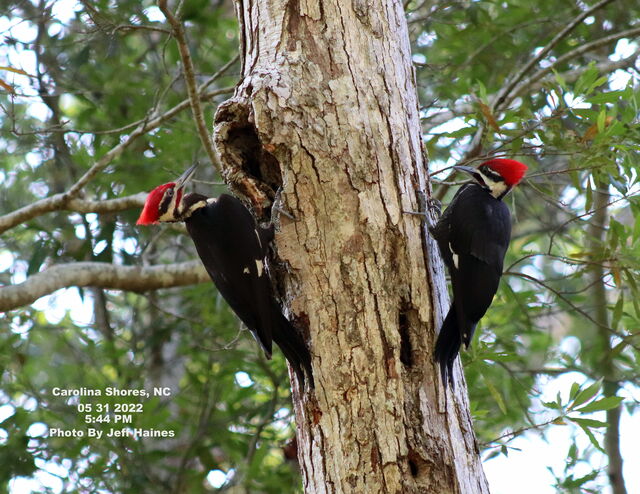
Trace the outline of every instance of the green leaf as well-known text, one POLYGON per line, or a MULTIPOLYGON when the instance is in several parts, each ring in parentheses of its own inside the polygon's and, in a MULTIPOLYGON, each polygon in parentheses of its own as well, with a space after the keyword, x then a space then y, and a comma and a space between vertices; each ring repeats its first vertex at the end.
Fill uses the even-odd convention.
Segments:
POLYGON ((577 445, 573 442, 570 447, 567 455, 571 460, 575 461, 577 458, 578 450, 577 445))
POLYGON ((614 330, 618 327, 620 320, 623 314, 624 302, 624 293, 625 292, 621 291, 613 311, 611 326, 614 330))
POLYGON ((613 347, 610 353, 610 357, 613 358, 617 357, 628 345, 628 343, 624 340, 623 340, 613 347))
POLYGON ((490 378, 484 375, 483 374, 484 381, 490 393, 498 405, 501 411, 505 414, 507 414, 507 409, 504 401, 501 395, 497 389, 493 384, 490 378))
POLYGON ((485 102, 487 101, 487 90, 485 85, 479 80, 477 80, 476 83, 477 86, 480 99, 485 102))
MULTIPOLYGON (((616 178, 609 173, 608 176, 610 182, 621 194, 625 194, 627 193, 627 189, 626 185, 616 178)), ((619 122, 615 122, 618 123, 619 125, 619 122)))
POLYGON ((623 397, 617 396, 612 396, 610 397, 606 397, 591 403, 575 411, 582 413, 589 413, 597 411, 602 411, 612 409, 616 407, 623 401, 623 397))
POLYGON ((570 417, 566 417, 570 420, 582 426, 586 427, 601 428, 609 426, 606 422, 600 421, 594 419, 584 418, 570 417))
POLYGON ((543 406, 546 408, 552 409, 555 410, 560 410, 563 408, 562 407, 559 403, 555 402, 542 402, 543 406))
POLYGON ((586 101, 592 104, 616 103, 626 94, 626 90, 619 90, 617 91, 601 92, 587 98, 586 101))
POLYGON ((602 133, 604 131, 606 124, 607 114, 606 109, 603 109, 599 112, 597 120, 597 125, 598 133, 602 133))
POLYGON ((596 67, 594 62, 591 62, 588 67, 580 76, 576 82, 574 88, 574 92, 578 95, 588 93, 587 88, 591 87, 596 80, 598 75, 598 71, 596 67))
POLYGON ((573 402, 569 405, 568 409, 571 410, 587 402, 596 396, 600 390, 602 383, 602 378, 579 392, 573 402))
POLYGON ((570 400, 574 400, 578 393, 580 389, 580 385, 576 382, 574 382, 571 386, 570 390, 569 399, 570 400))
POLYGON ((631 299, 634 306, 635 313, 636 317, 640 319, 640 303, 638 300, 638 294, 639 294, 637 285, 634 278, 635 274, 630 271, 625 269, 624 271, 626 279, 631 289, 632 295, 631 299))
POLYGON ((602 76, 594 81, 588 88, 586 92, 588 94, 592 93, 596 88, 604 84, 608 81, 608 77, 606 76, 602 76))
POLYGON ((476 127, 463 127, 463 128, 453 131, 440 134, 441 137, 458 138, 463 137, 475 133, 477 129, 476 127))
POLYGON ((602 452, 605 453, 604 449, 601 447, 594 435, 592 431, 587 427, 578 424, 588 437, 592 445, 602 452))
POLYGON ((40 268, 49 254, 50 250, 48 241, 43 239, 36 242, 36 246, 32 255, 29 261, 27 272, 27 276, 30 276, 38 272, 40 268))
POLYGON ((555 80, 562 89, 566 91, 567 90, 567 86, 566 81, 562 75, 554 69, 553 68, 553 73, 555 80))
POLYGON ((586 182, 585 195, 585 210, 589 212, 592 208, 593 200, 593 193, 591 185, 591 180, 587 180, 586 182))

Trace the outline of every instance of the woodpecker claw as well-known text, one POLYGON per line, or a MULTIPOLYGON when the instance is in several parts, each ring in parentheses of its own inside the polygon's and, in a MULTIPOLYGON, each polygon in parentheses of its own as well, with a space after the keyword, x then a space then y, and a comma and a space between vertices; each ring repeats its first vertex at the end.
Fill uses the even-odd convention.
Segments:
POLYGON ((295 217, 290 213, 284 209, 280 207, 274 205, 272 208, 272 210, 274 210, 278 212, 288 218, 293 221, 297 221, 295 217))
POLYGON ((403 211, 404 214, 407 214, 421 216, 426 223, 430 231, 434 228, 437 221, 441 214, 441 203, 436 199, 427 196, 425 192, 421 191, 417 191, 417 196, 419 211, 403 211), (435 214, 435 220, 432 218, 435 214))
POLYGON ((430 197, 427 200, 427 207, 429 211, 435 214, 438 219, 442 214, 442 202, 437 199, 430 197))
POLYGON ((272 205, 271 217, 272 223, 277 224, 279 230, 279 215, 274 215, 274 212, 277 212, 291 220, 295 222, 297 219, 292 214, 282 207, 282 189, 281 187, 277 189, 272 205))

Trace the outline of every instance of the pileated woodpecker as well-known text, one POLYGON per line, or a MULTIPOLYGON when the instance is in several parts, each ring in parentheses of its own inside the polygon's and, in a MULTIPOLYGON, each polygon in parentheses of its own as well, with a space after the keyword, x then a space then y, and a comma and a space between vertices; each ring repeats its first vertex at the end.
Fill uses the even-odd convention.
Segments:
POLYGON ((463 185, 458 191, 436 225, 429 229, 438 244, 441 255, 450 273, 453 297, 450 309, 442 325, 435 347, 435 358, 439 363, 443 381, 446 387, 447 375, 452 384, 452 367, 463 341, 468 349, 478 322, 484 315, 491 304, 502 274, 504 257, 510 241, 511 226, 509 209, 501 200, 524 176, 527 166, 517 161, 508 159, 491 159, 477 168, 458 166, 453 168, 470 174, 475 182, 463 185))
POLYGON ((270 280, 265 268, 265 258, 269 244, 274 236, 274 228, 263 228, 257 225, 251 213, 237 198, 224 194, 217 198, 211 198, 195 193, 183 195, 183 188, 195 173, 195 164, 175 181, 158 186, 150 192, 138 221, 138 225, 155 224, 159 222, 184 222, 199 255, 207 271, 218 290, 236 314, 252 333, 262 348, 267 358, 271 358, 273 340, 279 346, 304 386, 304 368, 313 387, 310 354, 303 339, 294 327, 284 316, 275 298, 270 280))

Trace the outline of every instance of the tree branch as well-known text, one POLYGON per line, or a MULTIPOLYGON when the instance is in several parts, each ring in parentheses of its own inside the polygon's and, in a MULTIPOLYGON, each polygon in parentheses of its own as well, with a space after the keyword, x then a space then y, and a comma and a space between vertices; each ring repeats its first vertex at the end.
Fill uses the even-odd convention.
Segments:
MULTIPOLYGON (((553 70, 553 68, 566 62, 573 58, 623 38, 632 38, 640 34, 640 28, 635 28, 622 31, 582 45, 577 48, 566 53, 560 57, 548 66, 538 71, 524 81, 516 87, 514 87, 510 95, 504 99, 504 106, 508 106, 511 101, 526 90, 529 91, 529 86, 536 82, 553 70)), ((624 60, 622 66, 627 66, 632 63, 638 55, 638 50, 632 56, 624 60)))
POLYGON ((563 29, 535 56, 520 70, 498 94, 494 102, 491 106, 494 111, 500 108, 501 105, 511 93, 518 84, 533 67, 539 62, 563 39, 577 26, 586 18, 601 8, 615 0, 602 0, 590 8, 584 11, 576 17, 563 29))
POLYGON ((65 209, 75 212, 82 213, 111 213, 118 212, 130 209, 140 208, 143 206, 148 194, 144 191, 133 195, 114 199, 100 201, 77 199, 73 199, 67 202, 65 209))
MULTIPOLYGON (((603 394, 605 398, 616 397, 619 390, 618 373, 612 355, 613 346, 610 332, 606 329, 610 323, 607 305, 608 303, 607 290, 604 281, 606 273, 603 265, 597 265, 590 266, 588 276, 592 278, 593 283, 589 290, 592 300, 592 310, 595 323, 595 338, 589 338, 599 355, 597 368, 604 378, 603 387, 603 394)), ((613 494, 627 494, 623 473, 623 459, 620 448, 620 420, 622 403, 615 407, 606 411, 606 421, 608 425, 605 432, 604 448, 609 461, 607 471, 613 494)), ((610 196, 606 191, 609 184, 598 177, 594 177, 596 188, 593 193, 594 207, 595 213, 587 229, 588 249, 591 253, 607 249, 606 236, 606 229, 609 217, 609 211, 608 207, 610 196)))
POLYGON ((55 265, 41 272, 30 277, 21 284, 0 287, 0 311, 8 311, 32 303, 39 298, 52 293, 60 289, 76 286, 81 287, 91 286, 100 288, 141 292, 159 289, 207 282, 209 278, 200 260, 179 263, 147 267, 133 266, 119 266, 108 263, 90 262, 83 262, 55 265))
MULTIPOLYGON (((640 55, 640 50, 638 50, 628 57, 620 60, 603 62, 595 64, 595 67, 600 74, 608 74, 620 69, 626 69, 632 66, 640 55)), ((528 93, 531 93, 540 90, 548 81, 553 80, 553 76, 542 77, 546 74, 542 74, 539 71, 527 80, 528 87, 522 84, 513 92, 516 97, 525 92, 522 90, 526 88, 528 93)), ((581 75, 589 68, 587 67, 580 67, 580 68, 568 71, 560 74, 563 79, 568 83, 572 83, 578 80, 581 75)), ((575 50, 571 52, 576 57, 575 50)), ((557 65, 557 62, 552 65, 557 65)))
MULTIPOLYGON (((425 133, 430 132, 433 128, 448 122, 454 118, 472 113, 476 110, 473 104, 466 102, 455 103, 452 107, 435 112, 422 118, 422 128, 425 133)), ((539 90, 549 81, 553 78, 544 76, 550 71, 545 68, 533 75, 524 83, 520 84, 514 92, 514 97, 522 95, 526 90, 528 94, 539 90), (542 70, 547 70, 543 74, 542 70)), ((616 70, 628 68, 633 65, 636 60, 640 55, 640 49, 628 57, 620 60, 597 63, 595 66, 599 73, 604 74, 610 73, 616 70)), ((587 66, 576 69, 567 71, 559 74, 566 82, 571 83, 575 82, 587 70, 587 66)), ((573 57, 579 55, 574 51, 570 52, 573 57)), ((558 65, 555 61, 552 67, 558 65)))
POLYGON ((133 195, 115 199, 100 201, 86 200, 75 198, 71 199, 67 199, 64 194, 57 194, 26 206, 0 217, 0 233, 37 216, 50 212, 60 210, 68 210, 80 213, 112 213, 143 206, 147 195, 146 191, 133 195))
MULTIPOLYGON (((95 164, 65 193, 58 194, 42 199, 8 214, 0 217, 0 234, 7 230, 42 214, 56 210, 69 209, 68 205, 87 183, 92 179, 113 160, 119 156, 135 139, 156 128, 189 106, 189 100, 185 100, 164 113, 154 118, 140 122, 137 128, 124 140, 108 152, 95 164)), ((229 87, 215 91, 212 91, 200 96, 202 98, 229 92, 229 87)), ((90 203, 94 201, 83 201, 90 203)))
POLYGON ((190 103, 193 115, 201 141, 208 155, 213 166, 221 173, 221 168, 213 144, 211 137, 204 119, 202 107, 200 102, 193 63, 187 42, 186 36, 183 25, 174 15, 168 7, 166 0, 160 0, 158 6, 165 16, 172 28, 174 36, 176 40, 182 62, 182 67, 190 103))

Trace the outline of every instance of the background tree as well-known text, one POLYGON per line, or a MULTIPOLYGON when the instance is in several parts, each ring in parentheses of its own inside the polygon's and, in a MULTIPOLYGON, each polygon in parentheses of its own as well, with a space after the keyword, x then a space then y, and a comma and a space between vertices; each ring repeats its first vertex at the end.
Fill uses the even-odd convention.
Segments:
MULTIPOLYGON (((172 27, 154 4, 142 2, 84 2, 3 2, 0 29, 5 39, 0 49, 2 122, 1 272, 0 309, 8 311, 0 333, 2 377, 2 482, 33 476, 56 490, 140 491, 150 484, 156 490, 197 492, 227 479, 221 489, 241 488, 254 492, 287 492, 299 485, 294 468, 283 460, 281 447, 291 435, 292 408, 283 360, 266 363, 223 305, 210 303, 213 290, 199 267, 188 239, 177 227, 141 232, 132 228, 145 190, 174 176, 194 159, 207 160, 194 123, 177 45, 171 38, 172 27), (135 425, 176 431, 174 439, 138 441, 47 438, 45 426, 85 427, 82 414, 49 392, 60 383, 86 388, 139 388, 150 383, 172 387, 171 398, 149 400, 135 425), (43 294, 78 285, 34 303, 43 294)), ((423 135, 438 196, 449 199, 451 179, 442 176, 454 162, 476 162, 488 154, 518 156, 532 166, 528 181, 510 200, 516 221, 504 282, 472 351, 463 355, 475 427, 485 457, 508 452, 513 438, 532 428, 550 432, 563 422, 576 430, 563 468, 553 470, 558 491, 598 490, 608 482, 624 493, 618 426, 620 415, 635 413, 638 375, 638 295, 637 146, 638 7, 634 2, 609 0, 591 4, 543 2, 409 2, 406 6, 422 109, 423 135), (565 383, 558 398, 544 393, 555 382, 565 383), (607 456, 609 469, 601 467, 601 448, 607 456)), ((228 98, 238 77, 236 20, 230 4, 188 1, 177 14, 185 28, 206 124, 210 129, 217 104, 228 98)), ((210 167, 198 188, 205 192, 224 190, 210 167)))

